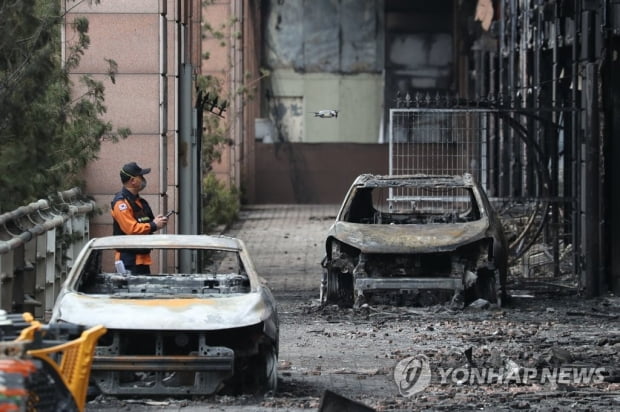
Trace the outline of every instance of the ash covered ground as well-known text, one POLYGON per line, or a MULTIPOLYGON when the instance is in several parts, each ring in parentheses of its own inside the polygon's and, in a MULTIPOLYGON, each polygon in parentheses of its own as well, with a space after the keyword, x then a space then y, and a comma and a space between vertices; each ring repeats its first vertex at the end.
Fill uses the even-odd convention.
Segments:
POLYGON ((264 205, 244 209, 238 222, 227 230, 225 234, 242 238, 249 248, 258 271, 268 282, 278 302, 280 322, 279 388, 274 396, 215 396, 202 398, 124 399, 100 396, 88 402, 87 411, 152 410, 183 411, 291 411, 318 410, 326 389, 378 411, 455 410, 615 411, 620 409, 620 298, 612 295, 591 299, 580 297, 571 273, 560 278, 540 276, 526 279, 514 274, 509 281, 510 302, 503 307, 478 307, 454 308, 447 304, 424 307, 365 306, 356 310, 319 305, 318 296, 321 274, 320 261, 323 254, 323 237, 338 210, 336 205, 264 205))

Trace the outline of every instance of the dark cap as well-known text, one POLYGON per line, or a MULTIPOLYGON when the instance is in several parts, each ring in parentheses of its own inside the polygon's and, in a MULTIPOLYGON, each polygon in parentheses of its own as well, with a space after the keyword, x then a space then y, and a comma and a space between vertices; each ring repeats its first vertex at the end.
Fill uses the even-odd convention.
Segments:
POLYGON ((151 169, 149 168, 140 168, 135 162, 126 163, 122 168, 120 172, 121 181, 124 182, 128 181, 130 178, 144 175, 150 173, 151 169))

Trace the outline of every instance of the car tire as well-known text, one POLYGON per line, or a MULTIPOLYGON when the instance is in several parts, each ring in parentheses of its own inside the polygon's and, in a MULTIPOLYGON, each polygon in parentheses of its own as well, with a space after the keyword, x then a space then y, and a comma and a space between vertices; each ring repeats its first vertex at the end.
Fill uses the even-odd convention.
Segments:
POLYGON ((477 298, 481 298, 486 300, 491 303, 501 306, 501 298, 498 292, 499 284, 497 278, 493 272, 486 271, 479 274, 478 280, 476 282, 476 292, 477 298))
POLYGON ((353 306, 353 278, 351 274, 341 272, 337 269, 332 268, 330 263, 326 269, 327 274, 326 278, 325 303, 337 304, 340 306, 349 307, 353 306))
POLYGON ((245 395, 256 395, 273 396, 277 389, 278 378, 277 373, 278 362, 277 359, 277 350, 274 344, 263 343, 259 345, 258 353, 248 358, 235 363, 235 369, 233 377, 228 380, 222 389, 221 394, 234 396, 245 395))
POLYGON ((277 352, 274 345, 262 345, 260 352, 259 369, 257 370, 261 372, 259 379, 259 391, 263 394, 271 396, 275 395, 277 390, 278 376, 277 369, 278 371, 278 365, 277 352))

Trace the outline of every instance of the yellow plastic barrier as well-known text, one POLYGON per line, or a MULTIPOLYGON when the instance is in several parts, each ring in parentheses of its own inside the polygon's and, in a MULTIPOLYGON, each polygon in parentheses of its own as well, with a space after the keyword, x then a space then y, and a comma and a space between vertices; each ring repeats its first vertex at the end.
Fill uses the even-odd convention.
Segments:
MULTIPOLYGON (((80 412, 84 411, 89 380, 96 344, 100 336, 106 333, 107 329, 103 326, 96 326, 82 332, 80 337, 58 345, 45 348, 28 350, 27 353, 46 362, 56 370, 71 393, 80 412), (60 363, 55 362, 53 356, 60 354, 60 363)), ((36 331, 40 330, 43 325, 39 322, 29 318, 24 313, 24 319, 32 325, 22 330, 16 341, 29 340, 33 340, 36 331)))

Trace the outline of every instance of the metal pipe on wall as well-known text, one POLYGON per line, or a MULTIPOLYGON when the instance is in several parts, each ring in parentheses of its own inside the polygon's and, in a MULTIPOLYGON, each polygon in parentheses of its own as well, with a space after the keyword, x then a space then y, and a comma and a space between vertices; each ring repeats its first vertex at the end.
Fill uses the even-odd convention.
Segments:
POLYGON ((577 27, 580 20, 580 0, 573 0, 574 10, 572 29, 572 42, 571 55, 572 63, 571 67, 572 71, 571 76, 572 89, 571 100, 571 149, 572 157, 570 174, 572 185, 571 196, 576 200, 572 210, 573 236, 573 264, 576 272, 582 276, 583 256, 581 244, 581 233, 582 229, 580 216, 581 212, 581 203, 578 197, 581 189, 579 177, 580 155, 580 146, 578 140, 578 131, 580 123, 581 109, 581 105, 577 103, 578 93, 577 89, 579 81, 578 42, 577 43, 578 36, 577 27))
MULTIPOLYGON (((553 125, 557 125, 560 120, 558 113, 558 70, 559 66, 558 61, 558 46, 560 30, 558 14, 558 2, 554 0, 552 6, 553 13, 550 28, 552 32, 546 34, 550 39, 553 35, 552 44, 551 105, 554 109, 551 114, 551 121, 553 125)), ((559 178, 559 145, 560 133, 565 133, 558 128, 553 130, 552 137, 553 138, 551 152, 551 179, 552 183, 551 196, 565 195, 565 193, 560 193, 559 178)), ((560 276, 560 262, 559 258, 560 252, 560 234, 563 231, 560 226, 560 206, 555 201, 552 205, 552 225, 554 225, 553 251, 554 261, 554 277, 560 276)), ((562 121, 566 120, 562 112, 562 121)), ((565 202, 562 207, 566 205, 565 202)))
MULTIPOLYGON (((509 54, 508 59, 509 63, 508 74, 508 89, 510 92, 509 100, 511 109, 516 108, 518 87, 516 74, 518 57, 516 54, 518 47, 517 42, 518 12, 518 8, 516 0, 510 0, 510 29, 508 51, 509 54)), ((518 196, 521 194, 519 189, 518 178, 521 172, 519 164, 520 162, 520 141, 515 135, 514 131, 510 128, 507 134, 507 147, 509 151, 509 196, 518 196)))
MULTIPOLYGON (((498 184, 499 184, 498 174, 499 170, 497 166, 499 149, 498 123, 495 116, 489 116, 489 169, 488 178, 489 194, 492 196, 499 196, 498 184)), ((499 60, 499 54, 489 50, 488 55, 488 68, 489 72, 488 79, 488 93, 492 98, 497 95, 496 77, 497 73, 496 61, 499 60)))
MULTIPOLYGON (((160 148, 159 152, 160 174, 160 190, 161 194, 160 199, 161 204, 159 212, 164 213, 168 211, 168 175, 169 171, 168 164, 168 142, 167 138, 168 124, 167 120, 168 112, 168 63, 167 65, 168 51, 167 18, 167 0, 160 0, 159 9, 159 109, 159 132, 160 140, 159 144, 160 148)), ((161 268, 167 268, 168 262, 166 254, 161 254, 159 264, 161 268)), ((174 226, 170 225, 165 228, 166 234, 172 226, 175 233, 174 226)), ((176 226, 176 218, 172 224, 176 226)))
POLYGON ((178 170, 179 180, 179 213, 178 218, 180 234, 197 234, 197 229, 195 219, 197 208, 197 200, 195 194, 195 154, 196 136, 193 127, 192 82, 192 67, 188 56, 189 30, 187 26, 187 16, 182 15, 182 11, 188 11, 179 9, 178 24, 178 53, 177 57, 179 90, 177 108, 179 115, 179 127, 178 131, 179 149, 179 166, 178 170))
MULTIPOLYGON (((531 94, 532 106, 539 117, 543 118, 548 114, 540 112, 541 106, 542 90, 541 92, 542 84, 541 80, 542 74, 542 68, 541 64, 542 56, 542 43, 541 34, 543 30, 543 4, 541 0, 533 0, 531 4, 532 13, 534 17, 531 26, 531 33, 533 37, 530 47, 532 51, 532 64, 533 68, 532 79, 532 92, 531 94)), ((534 169, 536 165, 528 160, 526 182, 527 192, 529 196, 542 196, 539 189, 540 185, 536 183, 536 178, 534 169)), ((531 128, 535 134, 534 139, 545 153, 547 152, 544 136, 544 132, 547 128, 536 127, 536 122, 531 116, 528 121, 531 128)), ((529 159, 533 158, 533 150, 529 146, 526 150, 527 158, 529 159)))
MULTIPOLYGON (((178 81, 177 110, 179 114, 178 142, 179 147, 178 156, 178 168, 177 172, 179 177, 178 196, 179 207, 178 222, 178 232, 182 234, 199 234, 197 218, 199 200, 196 191, 196 182, 198 178, 196 171, 196 164, 198 156, 196 148, 195 112, 192 105, 192 83, 193 69, 189 56, 190 31, 188 27, 189 15, 188 7, 182 8, 179 0, 177 21, 178 47, 177 63, 178 67, 178 81)), ((190 253, 181 253, 179 260, 180 270, 184 273, 191 273, 195 260, 190 253)))
POLYGON ((591 297, 598 296, 601 292, 602 281, 600 270, 601 266, 599 249, 600 245, 599 239, 600 219, 598 211, 600 178, 599 173, 599 159, 598 155, 599 145, 598 80, 598 64, 593 62, 586 63, 584 103, 585 109, 583 179, 587 183, 584 187, 583 200, 585 235, 584 239, 585 277, 586 296, 591 297))
MULTIPOLYGON (((508 130, 505 126, 503 120, 498 120, 499 143, 498 146, 500 160, 498 169, 499 175, 497 196, 503 197, 509 195, 509 169, 508 130)), ((504 17, 500 20, 499 41, 500 45, 498 59, 498 93, 501 99, 500 106, 506 104, 507 97, 506 95, 507 87, 506 64, 505 59, 507 51, 506 36, 506 18, 504 17)), ((499 15, 506 16, 506 4, 507 0, 503 0, 500 3, 499 15)))
POLYGON ((597 229, 598 239, 597 274, 598 291, 597 296, 601 295, 605 290, 609 289, 607 275, 609 268, 609 259, 605 252, 606 246, 606 240, 605 233, 608 222, 605 218, 606 217, 605 210, 607 204, 604 189, 604 184, 608 177, 607 173, 601 173, 601 166, 605 166, 605 159, 602 155, 607 134, 603 135, 602 131, 608 130, 605 118, 600 116, 600 109, 603 105, 602 99, 600 70, 604 60, 603 51, 605 46, 603 33, 608 33, 606 23, 607 3, 603 1, 599 3, 597 10, 594 17, 594 58, 597 63, 596 67, 598 80, 597 84, 596 119, 597 125, 596 129, 598 136, 598 143, 595 149, 596 159, 598 169, 597 174, 600 178, 596 180, 598 187, 598 194, 596 207, 598 216, 597 229))
POLYGON ((582 102, 584 110, 584 135, 582 149, 582 175, 583 183, 582 203, 584 232, 583 236, 585 271, 583 284, 586 289, 586 295, 590 297, 598 296, 605 288, 605 258, 601 252, 602 242, 601 236, 602 232, 600 209, 601 181, 605 177, 600 175, 600 128, 599 105, 599 63, 601 42, 599 36, 600 16, 601 12, 600 3, 584 2, 582 13, 582 40, 583 46, 581 56, 584 61, 585 75, 583 87, 582 102))
POLYGON ((160 209, 161 213, 165 213, 168 209, 168 163, 167 165, 168 153, 167 130, 168 129, 167 118, 168 114, 167 87, 167 53, 168 47, 167 24, 167 0, 160 0, 159 9, 159 108, 159 155, 160 171, 159 175, 160 185, 160 209))
MULTIPOLYGON (((182 35, 180 19, 181 7, 181 0, 177 0, 174 18, 175 22, 174 26, 175 30, 174 49, 174 60, 175 64, 173 69, 174 85, 174 101, 175 103, 173 112, 174 122, 172 133, 173 133, 174 145, 174 186, 176 190, 176 195, 177 211, 180 211, 179 188, 179 149, 180 151, 179 142, 180 119, 178 107, 180 90, 180 69, 182 61, 181 53, 182 47, 181 35, 182 35)), ((179 227, 179 223, 177 218, 176 225, 177 232, 179 227)))
MULTIPOLYGON (((531 5, 534 0, 522 0, 520 8, 520 28, 519 33, 520 37, 519 58, 519 90, 521 95, 519 100, 521 108, 535 107, 532 97, 533 82, 535 74, 534 68, 530 61, 530 51, 532 56, 535 54, 530 45, 533 28, 532 21, 530 18, 532 11, 531 5)), ((518 146, 520 150, 519 164, 517 165, 521 171, 518 174, 518 185, 520 189, 520 194, 527 197, 532 195, 530 191, 531 187, 528 183, 531 167, 528 156, 530 152, 527 144, 520 140, 518 146)), ((525 124, 529 130, 533 130, 533 123, 529 117, 521 117, 522 124, 525 124)))
POLYGON ((235 22, 231 30, 232 60, 234 65, 232 73, 231 88, 234 97, 233 118, 231 124, 232 134, 234 143, 230 148, 230 153, 232 168, 230 182, 239 188, 241 175, 240 170, 240 165, 243 148, 243 96, 239 93, 244 82, 243 75, 243 51, 242 36, 237 35, 243 32, 243 0, 233 0, 231 3, 231 15, 235 22))

